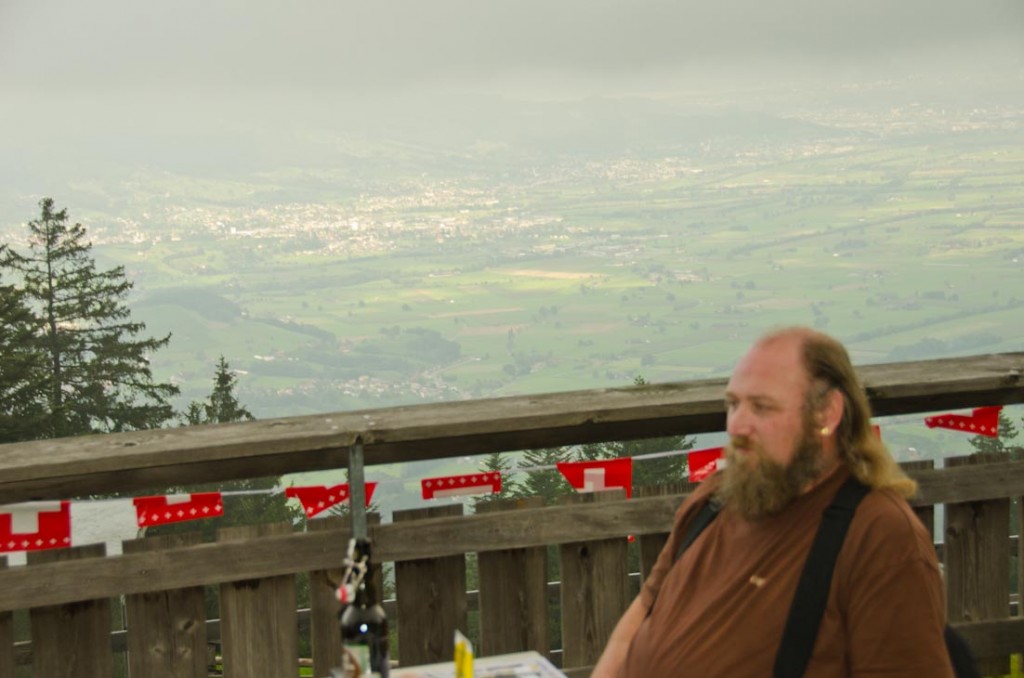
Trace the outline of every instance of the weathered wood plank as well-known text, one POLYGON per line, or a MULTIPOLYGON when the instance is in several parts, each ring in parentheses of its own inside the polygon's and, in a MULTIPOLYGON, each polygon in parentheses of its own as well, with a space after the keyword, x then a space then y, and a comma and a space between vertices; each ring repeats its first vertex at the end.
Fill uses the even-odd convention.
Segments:
MULTIPOLYGON (((561 576, 562 662, 567 667, 592 665, 596 662, 617 622, 629 605, 627 558, 627 541, 622 535, 606 539, 581 541, 561 545, 559 549, 561 576)), ((622 490, 615 490, 571 496, 564 500, 574 503, 594 503, 605 502, 623 506, 625 494, 622 490)))
POLYGON ((919 495, 910 501, 912 506, 916 506, 1010 498, 1024 492, 1024 462, 1006 461, 946 469, 924 470, 925 471, 908 470, 908 474, 919 482, 919 495))
MULTIPOLYGON (((648 576, 670 535, 669 531, 638 535, 639 548, 641 583, 648 576)), ((655 486, 639 487, 634 490, 634 497, 644 497, 670 495, 682 496, 692 491, 698 485, 685 482, 655 486)))
MULTIPOLYGON (((297 608, 295 582, 294 576, 284 575, 257 579, 238 580, 222 584, 220 588, 221 632, 222 652, 225 678, 278 678, 295 674, 298 665, 297 608)), ((249 544, 254 542, 253 537, 275 534, 289 534, 292 528, 288 523, 224 528, 218 531, 218 541, 242 540, 249 544)))
MULTIPOLYGON (((206 670, 206 617, 203 587, 194 586, 181 589, 134 594, 126 597, 128 662, 131 675, 152 678, 174 678, 178 676, 201 676, 206 670)), ((193 545, 201 542, 201 535, 196 533, 132 540, 123 544, 123 553, 141 553, 193 545)))
MULTIPOLYGON (((466 575, 465 558, 462 554, 433 559, 400 562, 395 565, 396 599, 398 603, 399 663, 405 667, 451 660, 454 649, 454 632, 458 630, 465 633, 467 628, 466 575)), ((395 511, 393 517, 395 523, 409 522, 414 523, 427 516, 461 516, 463 508, 460 503, 423 509, 395 511)))
MULTIPOLYGON (((13 614, 9 611, 2 611, 0 614, 0 676, 15 676, 14 633, 13 614)), ((7 567, 7 562, 6 557, 0 556, 0 572, 4 571, 7 567)))
MULTIPOLYGON (((342 666, 342 648, 338 615, 341 608, 337 598, 337 589, 344 575, 343 561, 339 560, 329 568, 310 570, 310 625, 314 676, 327 676, 333 669, 342 666)), ((311 520, 306 524, 309 532, 327 532, 328 538, 336 540, 346 550, 351 534, 349 517, 332 516, 311 520)), ((383 571, 381 563, 374 551, 371 575, 378 596, 383 593, 383 571)), ((366 516, 368 526, 380 525, 380 514, 369 512, 366 516)))
POLYGON ((1020 538, 1024 535, 1024 497, 1017 497, 1016 505, 1018 533, 1016 540, 1017 566, 1016 576, 1017 586, 1017 616, 1024 618, 1024 538, 1020 538))
MULTIPOLYGON (((1009 617, 1009 498, 948 504, 945 511, 945 567, 948 617, 952 621, 977 621, 1009 617)), ((1004 456, 976 454, 972 456, 946 459, 946 465, 951 468, 974 465, 985 465, 1004 456)), ((980 665, 982 675, 1003 675, 1009 672, 1008 656, 986 658, 980 665)))
MULTIPOLYGON (((358 441, 363 444, 366 465, 392 463, 566 444, 721 431, 724 425, 722 398, 725 379, 697 381, 451 402, 172 429, 164 429, 0 445, 0 504, 33 499, 54 499, 113 491, 127 491, 345 467, 348 447, 358 441)), ((1024 352, 868 366, 857 368, 878 416, 963 407, 1024 402, 1024 352)))
POLYGON ((345 545, 326 535, 304 533, 268 536, 241 542, 201 545, 151 553, 134 553, 94 562, 80 561, 40 564, 34 573, 20 567, 0 572, 0 610, 23 609, 34 605, 49 604, 116 595, 141 593, 154 590, 206 585, 285 574, 293 575, 314 568, 331 568, 344 560, 345 545), (13 590, 11 586, 20 586, 22 590, 13 590))
MULTIPOLYGON (((547 549, 543 545, 530 548, 497 550, 478 553, 480 646, 475 650, 479 656, 486 656, 531 650, 547 655, 549 650, 547 591, 547 549)), ((478 515, 499 512, 503 515, 510 511, 543 507, 543 497, 531 497, 526 499, 493 501, 479 504, 476 509, 478 515)))
MULTIPOLYGON (((113 674, 113 655, 110 642, 112 624, 110 600, 106 598, 70 603, 58 606, 33 607, 30 611, 30 624, 33 643, 33 675, 37 678, 64 678, 68 676, 108 676, 113 674)), ((106 551, 104 545, 96 545, 28 553, 27 566, 18 569, 30 570, 38 563, 84 559, 102 562, 106 551)))
POLYGON ((1011 654, 1024 652, 1024 618, 1017 618, 969 622, 951 623, 955 628, 962 633, 975 653, 980 658, 1007 657, 1011 654))
MULTIPOLYGON (((913 510, 927 530, 930 537, 934 542, 935 536, 935 510, 932 504, 914 506, 913 510)), ((930 460, 918 460, 900 464, 904 470, 911 474, 917 471, 928 471, 934 469, 934 461, 930 460)))
MULTIPOLYGON (((328 676, 331 670, 342 665, 342 651, 338 615, 340 608, 335 592, 344 575, 343 563, 339 560, 334 567, 310 571, 310 607, 312 656, 315 676, 328 676)), ((348 522, 339 517, 328 517, 309 521, 306 528, 311 532, 329 531, 334 538, 346 543, 349 537, 348 522)))

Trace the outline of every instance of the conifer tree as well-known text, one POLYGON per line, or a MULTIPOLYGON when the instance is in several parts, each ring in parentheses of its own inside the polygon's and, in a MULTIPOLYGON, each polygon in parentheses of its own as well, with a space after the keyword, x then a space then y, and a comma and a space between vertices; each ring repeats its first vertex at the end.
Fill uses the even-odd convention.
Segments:
POLYGON ((545 467, 552 467, 526 473, 524 478, 514 490, 513 497, 542 496, 546 504, 553 504, 559 496, 573 492, 572 488, 557 469, 555 465, 560 462, 573 460, 570 448, 559 447, 529 450, 524 453, 524 467, 528 468, 545 467))
POLYGON ((1011 441, 1017 437, 1018 432, 1014 424, 1004 411, 1000 411, 998 419, 997 438, 978 435, 971 437, 968 442, 978 454, 1008 454, 1014 459, 1020 458, 1021 452, 1021 447, 1012 445, 1011 441))
MULTIPOLYGON (((279 522, 294 522, 302 517, 302 511, 287 504, 283 493, 270 492, 281 480, 276 477, 244 479, 185 488, 190 492, 205 491, 236 492, 240 494, 229 499, 223 517, 202 521, 202 531, 211 535, 216 528, 229 526, 279 522)), ((256 420, 250 411, 242 405, 236 394, 238 378, 222 354, 215 367, 211 393, 205 400, 191 402, 184 416, 184 425, 220 424, 256 420)), ((153 533, 188 531, 189 524, 185 523, 185 528, 164 529, 158 528, 153 533)))
POLYGON ((224 356, 221 355, 215 368, 214 383, 213 389, 206 403, 194 401, 190 403, 185 414, 185 422, 189 425, 197 425, 207 423, 223 423, 255 420, 255 418, 239 401, 234 392, 237 382, 237 377, 231 370, 224 356))
POLYGON ((24 293, 10 285, 0 285, 0 443, 14 442, 37 438, 42 429, 45 416, 45 394, 43 390, 45 359, 35 342, 37 321, 24 302, 24 293))
POLYGON ((474 509, 479 505, 507 498, 520 496, 519 491, 520 482, 507 473, 513 467, 505 454, 494 452, 487 455, 481 464, 481 471, 488 473, 496 472, 502 474, 502 487, 500 492, 479 497, 473 501, 474 509))
POLYGON ((39 385, 45 393, 46 418, 37 437, 51 438, 85 434, 157 428, 175 416, 169 399, 179 392, 175 385, 154 382, 148 355, 169 344, 170 334, 162 338, 139 337, 145 330, 144 323, 132 321, 126 299, 132 287, 122 265, 106 271, 97 269, 84 228, 79 222, 70 226, 66 208, 55 212, 53 199, 44 198, 40 204, 41 216, 28 224, 30 234, 28 254, 22 255, 5 246, 0 253, 0 269, 12 272, 20 281, 25 303, 40 324, 35 343, 45 356, 46 366, 39 385))

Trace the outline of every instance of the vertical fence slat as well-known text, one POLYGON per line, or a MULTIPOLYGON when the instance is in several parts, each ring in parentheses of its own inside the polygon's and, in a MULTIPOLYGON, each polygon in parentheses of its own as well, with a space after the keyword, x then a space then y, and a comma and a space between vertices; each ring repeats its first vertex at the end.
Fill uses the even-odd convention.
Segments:
MULTIPOLYGON (((203 587, 190 587, 185 589, 150 592, 126 596, 128 664, 130 675, 151 678, 179 678, 185 676, 205 677, 207 673, 206 618, 203 587)), ((134 540, 123 543, 123 552, 127 554, 189 546, 202 543, 201 533, 187 533, 134 540)))
MULTIPOLYGON (((547 598, 547 548, 543 547, 508 549, 478 553, 480 644, 478 655, 485 656, 532 650, 547 656, 550 649, 547 598)), ((525 499, 492 501, 478 504, 475 510, 480 513, 544 507, 543 497, 530 497, 525 499)))
MULTIPOLYGON (((112 624, 110 599, 103 599, 30 609, 30 622, 33 651, 33 678, 43 678, 75 676, 110 676, 113 672, 113 657, 110 638, 112 624)), ((86 558, 105 557, 105 546, 97 545, 32 552, 27 555, 27 567, 43 563, 86 558)))
MULTIPOLYGON (((336 596, 336 589, 344 574, 343 563, 339 562, 335 568, 310 572, 310 617, 312 656, 315 676, 328 676, 331 670, 342 665, 341 643, 337 616, 339 605, 336 596)), ((338 516, 307 521, 307 531, 328 531, 334 533, 337 539, 347 542, 349 538, 348 523, 338 516)))
POLYGON ((1024 616, 1024 497, 1018 497, 1017 500, 1017 566, 1016 571, 1017 593, 1017 616, 1024 616))
MULTIPOLYGON (((297 674, 298 664, 297 608, 295 576, 283 575, 259 579, 225 583, 220 586, 220 628, 225 678, 280 678, 297 674)), ((233 541, 257 538, 264 535, 285 534, 293 531, 288 523, 225 528, 218 531, 218 541, 233 541)))
MULTIPOLYGON (((14 634, 13 613, 9 611, 0 611, 0 676, 14 676, 15 665, 14 650, 14 634)), ((0 570, 6 569, 7 563, 6 557, 0 556, 0 570)))
MULTIPOLYGON (((342 650, 338 615, 340 608, 336 595, 336 590, 344 574, 344 564, 340 561, 335 568, 310 572, 310 617, 313 670, 315 676, 325 676, 342 664, 342 650)), ((346 548, 351 535, 350 522, 347 517, 333 516, 307 521, 307 531, 333 532, 338 540, 344 543, 346 548)), ((378 597, 383 597, 383 579, 381 563, 374 559, 372 575, 378 597)), ((367 525, 372 527, 380 524, 380 515, 376 513, 367 513, 367 525)))
MULTIPOLYGON (((934 505, 928 504, 929 505, 916 506, 912 508, 914 512, 925 526, 929 535, 933 542, 935 538, 935 509, 934 505)), ((900 465, 905 471, 917 471, 930 470, 934 468, 934 460, 919 460, 915 461, 902 462, 900 465)))
MULTIPOLYGON (((466 565, 463 554, 427 560, 395 562, 395 579, 398 610, 398 627, 399 665, 404 666, 432 663, 452 660, 454 648, 454 630, 466 632, 467 627, 466 565)), ((462 515, 463 509, 461 503, 424 509, 413 509, 393 512, 393 521, 398 522, 437 517, 462 515)))
MULTIPOLYGON (((945 550, 948 614, 950 621, 973 621, 1008 618, 1009 611, 1009 499, 995 499, 983 501, 951 504, 946 507, 945 550)), ((1002 455, 978 455, 967 457, 946 459, 947 468, 1006 460, 1002 455)), ((1006 675, 1009 670, 1008 657, 982 659, 981 666, 982 675, 1006 675)))
MULTIPOLYGON (((669 537, 669 532, 642 535, 638 538, 640 563, 641 583, 648 576, 669 537)), ((662 485, 638 487, 634 489, 635 496, 644 497, 689 493, 699 485, 695 483, 681 482, 662 485)))
MULTIPOLYGON (((563 666, 568 668, 594 665, 615 625, 629 604, 627 555, 628 549, 627 537, 623 536, 614 538, 564 544, 560 546, 561 595, 563 666)), ((617 490, 569 496, 564 499, 568 502, 612 501, 624 499, 624 492, 617 490)))

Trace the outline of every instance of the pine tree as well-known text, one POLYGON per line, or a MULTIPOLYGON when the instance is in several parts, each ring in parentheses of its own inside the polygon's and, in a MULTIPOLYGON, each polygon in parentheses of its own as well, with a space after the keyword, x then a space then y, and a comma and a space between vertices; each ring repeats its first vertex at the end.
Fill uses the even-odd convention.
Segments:
MULTIPOLYGON (((302 511, 287 503, 283 493, 270 491, 279 486, 280 478, 269 477, 205 484, 180 489, 184 492, 218 491, 240 493, 226 498, 224 516, 193 523, 189 522, 151 528, 149 534, 163 534, 199 531, 211 539, 216 529, 229 526, 282 522, 294 523, 303 517, 302 511)), ((256 420, 249 410, 240 403, 235 392, 238 378, 222 354, 216 363, 211 394, 203 401, 192 401, 182 419, 185 425, 221 424, 256 420)))
POLYGON ((559 496, 566 495, 573 491, 571 487, 554 465, 560 462, 572 460, 572 453, 569 448, 561 447, 530 450, 524 453, 524 467, 530 468, 551 466, 542 470, 526 472, 524 479, 518 484, 512 496, 519 497, 540 496, 544 498, 545 504, 553 504, 559 496))
POLYGON ((197 425, 207 423, 224 423, 255 420, 255 418, 246 408, 241 405, 234 392, 237 382, 237 377, 231 370, 224 356, 221 355, 215 368, 214 387, 206 403, 194 401, 187 408, 184 419, 187 425, 197 425))
POLYGON ((500 473, 502 477, 501 492, 478 497, 473 502, 474 509, 479 505, 503 499, 519 496, 519 490, 520 482, 512 477, 508 472, 513 467, 506 456, 497 451, 486 456, 481 465, 481 471, 488 473, 500 473))
POLYGON ((1015 426, 1002 409, 999 414, 997 431, 998 437, 994 438, 986 436, 976 435, 970 438, 968 442, 974 449, 976 454, 1007 454, 1015 458, 1019 457, 1021 448, 1012 446, 1009 442, 1016 437, 1018 432, 1015 426))
POLYGON ((171 335, 160 338, 139 338, 146 325, 132 321, 125 300, 132 287, 121 266, 105 271, 98 270, 91 256, 91 244, 85 240, 86 231, 79 222, 69 226, 67 210, 54 211, 53 199, 45 198, 40 202, 41 216, 28 224, 30 233, 29 254, 22 255, 7 247, 0 251, 0 268, 14 272, 21 281, 26 304, 41 325, 35 341, 46 358, 46 369, 39 384, 45 391, 46 419, 36 437, 52 438, 85 434, 157 428, 175 416, 169 399, 179 393, 177 386, 154 382, 147 356, 168 344, 171 335))
POLYGON ((0 391, 0 443, 14 442, 36 438, 43 428, 46 412, 45 403, 44 378, 46 361, 35 341, 38 324, 35 318, 24 302, 24 293, 8 285, 0 285, 0 391))

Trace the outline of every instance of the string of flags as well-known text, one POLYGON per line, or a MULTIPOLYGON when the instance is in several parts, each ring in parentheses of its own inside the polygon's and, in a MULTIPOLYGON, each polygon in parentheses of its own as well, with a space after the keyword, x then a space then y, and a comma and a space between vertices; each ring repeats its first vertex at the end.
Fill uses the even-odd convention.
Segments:
MULTIPOLYGON (((299 502, 307 518, 313 518, 350 499, 349 484, 344 483, 331 486, 305 486, 231 492, 209 492, 103 500, 31 502, 0 507, 0 554, 67 547, 98 541, 77 539, 74 527, 79 522, 101 521, 122 540, 135 538, 140 530, 158 525, 223 516, 225 496, 280 493, 299 502)), ((613 459, 558 463, 553 466, 519 467, 515 469, 426 478, 420 481, 422 499, 428 500, 461 496, 496 494, 501 492, 503 474, 529 473, 556 468, 577 492, 591 492, 622 488, 628 497, 632 496, 633 461, 686 454, 689 482, 701 482, 724 465, 724 447, 698 450, 676 450, 613 459)), ((970 415, 952 413, 925 417, 926 426, 997 438, 1000 406, 975 408, 970 415)), ((368 507, 380 482, 365 482, 364 502, 368 507)), ((876 424, 875 433, 880 437, 880 429, 876 424)))
MULTIPOLYGON (((348 502, 350 497, 349 484, 345 483, 332 486, 319 486, 289 487, 284 490, 287 497, 299 499, 307 518, 311 518, 327 510, 335 505, 348 502)), ((374 482, 365 482, 365 505, 369 506, 378 483, 374 482)))
POLYGON ((999 415, 1003 406, 988 406, 973 409, 971 415, 947 414, 925 417, 925 425, 930 428, 944 428, 966 432, 994 438, 998 438, 998 429, 999 415))

